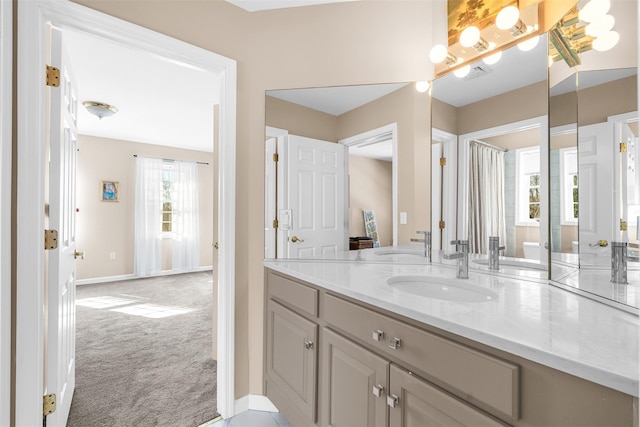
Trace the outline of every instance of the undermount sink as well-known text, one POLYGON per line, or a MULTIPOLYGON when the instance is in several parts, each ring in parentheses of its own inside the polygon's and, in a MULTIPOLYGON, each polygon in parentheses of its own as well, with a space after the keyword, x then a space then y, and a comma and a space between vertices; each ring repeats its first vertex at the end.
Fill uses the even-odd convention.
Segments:
MULTIPOLYGON (((499 259, 499 267, 508 267, 517 269, 528 270, 547 271, 547 266, 542 264, 528 261, 516 260, 507 260, 499 259)), ((489 259, 476 259, 472 261, 473 263, 485 266, 489 265, 489 259)))
POLYGON ((397 248, 393 248, 395 249, 381 249, 375 252, 376 255, 407 255, 424 256, 424 250, 417 250, 397 248))
POLYGON ((396 276, 388 279, 386 284, 399 291, 425 297, 443 300, 461 302, 484 302, 497 299, 498 295, 493 291, 468 283, 464 283, 456 279, 445 279, 427 276, 396 276))

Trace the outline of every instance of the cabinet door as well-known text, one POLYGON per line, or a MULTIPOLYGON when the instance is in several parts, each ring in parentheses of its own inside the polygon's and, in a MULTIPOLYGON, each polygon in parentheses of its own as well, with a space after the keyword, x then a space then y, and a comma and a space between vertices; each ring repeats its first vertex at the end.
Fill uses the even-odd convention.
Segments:
POLYGON ((476 409, 449 395, 420 378, 410 374, 394 365, 390 366, 390 394, 388 398, 388 403, 390 407, 390 426, 415 427, 448 426, 505 426, 476 409))
POLYGON ((387 420, 386 394, 388 389, 387 378, 389 363, 380 357, 356 344, 325 328, 323 332, 323 396, 322 405, 323 409, 322 424, 326 426, 337 427, 382 427, 386 426, 387 420))
POLYGON ((267 376, 280 387, 285 399, 293 404, 314 424, 316 419, 316 388, 317 353, 316 346, 318 326, 270 299, 268 303, 267 334, 267 376))

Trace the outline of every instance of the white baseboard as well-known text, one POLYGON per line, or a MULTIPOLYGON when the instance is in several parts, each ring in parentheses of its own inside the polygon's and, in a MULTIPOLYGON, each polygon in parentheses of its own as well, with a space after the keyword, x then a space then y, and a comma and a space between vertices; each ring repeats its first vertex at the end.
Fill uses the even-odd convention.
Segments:
POLYGON ((266 396, 256 395, 247 395, 235 401, 234 409, 235 415, 248 410, 252 410, 272 412, 279 412, 277 408, 273 404, 266 396))
POLYGON ((163 271, 159 273, 149 276, 139 277, 133 274, 120 275, 76 280, 76 286, 111 282, 131 280, 135 279, 152 277, 156 277, 188 273, 195 272, 212 271, 214 267, 210 266, 203 266, 193 270, 173 270, 163 271))

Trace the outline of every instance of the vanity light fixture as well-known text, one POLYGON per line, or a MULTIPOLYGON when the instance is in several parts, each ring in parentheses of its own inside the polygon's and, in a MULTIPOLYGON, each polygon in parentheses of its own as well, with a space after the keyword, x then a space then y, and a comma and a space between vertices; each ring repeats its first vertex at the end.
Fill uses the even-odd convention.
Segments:
POLYGON ((87 110, 90 113, 96 116, 101 120, 104 117, 108 117, 114 115, 118 111, 116 107, 108 104, 94 101, 84 101, 83 105, 87 110))
POLYGON ((415 85, 417 91, 421 93, 423 93, 429 90, 430 86, 430 82, 426 81, 417 81, 415 85))
POLYGON ((540 37, 537 35, 533 37, 522 42, 517 45, 519 50, 524 51, 524 52, 529 51, 533 49, 537 46, 540 37))
POLYGON ((615 23, 614 17, 610 15, 603 15, 596 20, 588 24, 585 29, 585 33, 589 36, 594 37, 598 37, 610 31, 613 27, 615 23))
POLYGON ((501 59, 502 55, 502 51, 498 51, 488 56, 483 59, 483 63, 484 62, 488 65, 492 65, 496 63, 501 59))
POLYGON ((471 26, 462 31, 460 38, 460 45, 467 48, 471 47, 478 52, 482 52, 488 49, 488 42, 480 36, 480 31, 476 26, 471 26))
POLYGON ((581 21, 588 22, 593 22, 597 20, 600 16, 606 15, 610 8, 611 4, 610 0, 591 0, 581 8, 578 16, 581 21))
POLYGON ((500 11, 497 16, 496 21, 496 25, 499 29, 504 30, 510 30, 513 37, 517 37, 527 32, 527 27, 524 23, 520 18, 520 12, 517 6, 507 6, 500 11))
POLYGON ((597 37, 597 38, 592 41, 592 48, 597 51, 605 51, 609 50, 615 46, 618 42, 620 38, 619 34, 615 31, 609 31, 597 37))
POLYGON ((467 76, 469 73, 471 69, 471 65, 467 65, 453 71, 454 75, 459 78, 463 78, 467 76))
POLYGON ((433 47, 430 52, 429 56, 432 63, 437 64, 444 62, 450 67, 458 63, 459 62, 458 58, 454 55, 448 52, 447 47, 441 44, 438 44, 433 47))

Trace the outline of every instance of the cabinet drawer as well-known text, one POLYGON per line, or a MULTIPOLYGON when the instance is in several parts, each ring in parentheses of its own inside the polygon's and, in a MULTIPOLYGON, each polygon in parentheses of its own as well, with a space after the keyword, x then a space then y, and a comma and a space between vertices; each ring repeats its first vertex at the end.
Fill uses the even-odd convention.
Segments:
POLYGON ((502 415, 516 420, 519 416, 519 366, 475 350, 362 307, 327 294, 324 305, 324 316, 328 323, 361 341, 369 344, 384 353, 392 356, 408 367, 423 371, 427 375, 442 382, 455 390, 468 401, 488 410, 492 409, 502 415))
POLYGON ((318 317, 318 291, 312 288, 281 276, 269 270, 268 275, 268 289, 269 297, 277 299, 315 317, 318 317))

